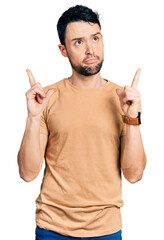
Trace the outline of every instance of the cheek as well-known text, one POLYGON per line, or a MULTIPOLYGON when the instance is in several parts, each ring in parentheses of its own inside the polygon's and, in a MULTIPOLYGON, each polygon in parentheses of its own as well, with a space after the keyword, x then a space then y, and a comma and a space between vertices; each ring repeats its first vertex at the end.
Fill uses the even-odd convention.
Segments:
POLYGON ((101 58, 103 58, 104 54, 103 51, 104 51, 102 42, 98 43, 98 45, 96 45, 94 50, 95 54, 96 55, 100 57, 101 58))
POLYGON ((84 57, 85 57, 84 52, 82 48, 80 49, 81 48, 77 49, 69 49, 68 53, 69 51, 69 57, 71 58, 72 62, 76 63, 74 64, 81 63, 83 61, 84 57))
POLYGON ((100 44, 99 48, 101 56, 102 54, 103 56, 104 48, 103 44, 100 44))

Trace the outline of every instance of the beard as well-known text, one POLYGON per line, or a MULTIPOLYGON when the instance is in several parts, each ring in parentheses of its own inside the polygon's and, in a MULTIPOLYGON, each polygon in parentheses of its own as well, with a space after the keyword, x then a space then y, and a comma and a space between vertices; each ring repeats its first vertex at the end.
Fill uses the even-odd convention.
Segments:
MULTIPOLYGON (((68 57, 69 61, 73 69, 78 73, 85 76, 91 76, 96 74, 100 71, 103 64, 104 59, 102 59, 102 61, 94 67, 92 67, 77 65, 73 64, 69 56, 68 57)), ((98 59, 100 58, 98 57, 97 57, 98 59)))

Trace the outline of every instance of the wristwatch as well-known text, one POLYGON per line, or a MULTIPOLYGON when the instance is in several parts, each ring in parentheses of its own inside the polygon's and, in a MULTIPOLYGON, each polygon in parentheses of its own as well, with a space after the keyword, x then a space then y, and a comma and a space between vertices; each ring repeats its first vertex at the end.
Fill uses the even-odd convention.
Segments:
POLYGON ((125 115, 122 115, 123 121, 124 123, 132 125, 137 125, 141 124, 141 112, 138 112, 138 116, 136 118, 132 118, 125 115))

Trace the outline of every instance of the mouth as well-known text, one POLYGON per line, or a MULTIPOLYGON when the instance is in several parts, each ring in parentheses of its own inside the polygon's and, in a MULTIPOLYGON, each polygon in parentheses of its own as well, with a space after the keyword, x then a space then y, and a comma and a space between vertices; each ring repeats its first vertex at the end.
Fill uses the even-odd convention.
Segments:
POLYGON ((90 58, 86 60, 83 62, 90 64, 94 63, 98 60, 95 58, 90 58))

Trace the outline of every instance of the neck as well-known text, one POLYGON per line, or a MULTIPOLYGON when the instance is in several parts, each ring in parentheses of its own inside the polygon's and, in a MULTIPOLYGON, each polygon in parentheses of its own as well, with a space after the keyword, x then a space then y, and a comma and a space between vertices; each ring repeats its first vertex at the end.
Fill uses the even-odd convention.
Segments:
POLYGON ((74 85, 78 87, 85 88, 96 88, 101 86, 105 84, 107 82, 100 76, 100 72, 94 75, 90 76, 86 76, 79 74, 73 70, 71 77, 69 77, 69 81, 74 85))

